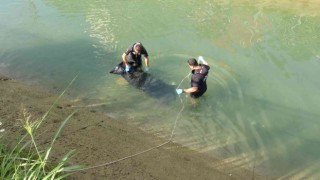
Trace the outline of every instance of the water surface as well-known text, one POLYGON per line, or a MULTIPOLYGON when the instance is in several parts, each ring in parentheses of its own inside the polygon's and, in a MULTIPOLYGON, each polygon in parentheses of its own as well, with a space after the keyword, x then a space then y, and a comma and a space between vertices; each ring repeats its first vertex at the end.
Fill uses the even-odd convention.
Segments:
MULTIPOLYGON (((285 1, 277 2, 260 0, 254 3, 245 0, 236 2, 228 1, 178 0, 173 2, 168 0, 148 1, 137 0, 123 1, 97 0, 93 1, 29 0, 2 0, 0 7, 0 72, 7 74, 31 84, 43 87, 58 93, 78 74, 78 77, 69 94, 75 101, 83 101, 89 105, 102 103, 101 109, 114 118, 136 126, 146 131, 166 138, 170 136, 172 126, 182 105, 178 96, 169 101, 162 101, 128 84, 122 77, 108 73, 121 59, 121 55, 130 44, 136 41, 141 41, 150 53, 151 67, 150 74, 168 85, 177 86, 190 70, 185 61, 190 57, 204 56, 211 68, 208 80, 208 92, 195 103, 187 96, 181 95, 185 109, 178 120, 178 125, 174 134, 174 141, 195 150, 220 158, 226 163, 233 163, 239 167, 252 169, 261 174, 285 178, 319 178, 320 160, 320 129, 319 96, 320 82, 319 78, 320 60, 320 25, 319 14, 320 2, 312 1, 295 2, 285 1)), ((185 88, 189 87, 189 78, 180 84, 185 88)))

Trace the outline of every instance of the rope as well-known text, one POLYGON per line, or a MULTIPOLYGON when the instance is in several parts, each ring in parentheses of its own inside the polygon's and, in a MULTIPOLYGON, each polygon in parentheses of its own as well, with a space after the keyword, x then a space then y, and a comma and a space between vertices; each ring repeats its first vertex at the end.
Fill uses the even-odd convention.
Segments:
MULTIPOLYGON (((83 171, 91 169, 94 169, 99 167, 106 166, 134 157, 148 152, 161 147, 171 142, 173 138, 174 134, 177 124, 177 122, 180 116, 184 109, 184 104, 182 98, 178 94, 181 103, 182 105, 182 107, 176 117, 171 133, 169 140, 161 144, 137 153, 135 154, 130 155, 116 160, 101 164, 84 168, 72 170, 62 170, 65 172, 70 172, 83 171)), ((185 77, 183 78, 177 87, 178 89, 182 83, 190 74, 190 73, 185 77)))
POLYGON ((94 104, 83 106, 70 106, 73 108, 82 108, 93 107, 105 105, 108 103, 96 103, 98 104, 94 104))

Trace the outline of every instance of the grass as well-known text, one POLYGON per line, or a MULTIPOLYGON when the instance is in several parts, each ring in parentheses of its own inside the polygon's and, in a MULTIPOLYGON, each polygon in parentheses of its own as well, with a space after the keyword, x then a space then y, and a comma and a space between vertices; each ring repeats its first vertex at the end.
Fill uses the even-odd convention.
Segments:
POLYGON ((74 78, 64 91, 60 95, 57 99, 45 114, 41 118, 35 119, 31 119, 31 115, 27 111, 23 110, 23 116, 21 120, 22 125, 26 133, 17 141, 13 147, 9 149, 8 147, 1 143, 0 144, 0 179, 15 179, 19 180, 21 179, 30 180, 43 179, 41 180, 54 179, 62 179, 71 174, 63 171, 69 171, 78 169, 81 166, 66 166, 67 163, 74 151, 70 151, 61 158, 58 163, 53 163, 49 161, 49 157, 55 142, 66 123, 71 119, 75 112, 74 112, 64 119, 57 130, 48 147, 39 148, 36 141, 37 130, 47 117, 49 113, 66 91, 73 82, 76 79, 74 78))

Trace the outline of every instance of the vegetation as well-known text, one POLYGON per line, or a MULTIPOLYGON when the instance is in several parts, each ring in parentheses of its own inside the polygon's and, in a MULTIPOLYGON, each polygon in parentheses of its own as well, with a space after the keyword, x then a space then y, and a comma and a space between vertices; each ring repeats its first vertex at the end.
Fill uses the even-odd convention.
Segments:
MULTIPOLYGON (((49 156, 52 150, 54 144, 60 133, 62 129, 75 112, 69 115, 61 124, 57 130, 51 142, 48 147, 43 148, 39 148, 39 147, 36 141, 37 130, 46 118, 48 114, 65 92, 65 90, 58 98, 54 104, 50 108, 42 117, 34 120, 31 119, 31 115, 24 110, 23 112, 23 116, 21 120, 25 133, 15 144, 12 148, 8 148, 2 143, 0 143, 0 179, 27 179, 25 180, 42 179, 44 180, 49 179, 62 179, 70 174, 63 172, 68 171, 76 170, 80 166, 66 166, 66 164, 70 158, 74 151, 71 151, 64 156, 59 162, 54 164, 49 161, 49 156)), ((74 80, 67 86, 69 87, 74 80)))

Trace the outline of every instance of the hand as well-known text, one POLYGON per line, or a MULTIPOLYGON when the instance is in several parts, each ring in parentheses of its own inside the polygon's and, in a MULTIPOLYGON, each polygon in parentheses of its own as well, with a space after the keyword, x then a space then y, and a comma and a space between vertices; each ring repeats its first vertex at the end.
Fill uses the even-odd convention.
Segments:
POLYGON ((183 89, 176 89, 176 92, 179 96, 182 92, 183 94, 183 89))
POLYGON ((125 67, 125 71, 128 72, 129 72, 131 67, 128 63, 125 67))
POLYGON ((145 69, 146 72, 148 72, 150 68, 146 66, 145 69))

